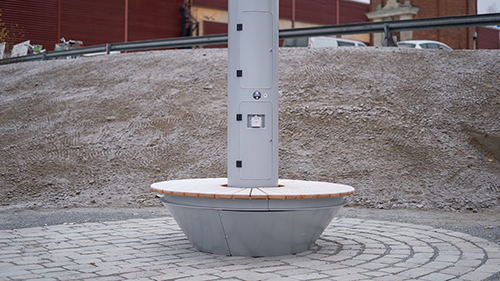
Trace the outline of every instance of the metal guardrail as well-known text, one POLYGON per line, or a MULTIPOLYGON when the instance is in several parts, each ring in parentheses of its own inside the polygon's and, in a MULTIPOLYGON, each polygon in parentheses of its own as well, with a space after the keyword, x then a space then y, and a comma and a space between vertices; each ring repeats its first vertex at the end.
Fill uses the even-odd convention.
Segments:
POLYGON ((442 17, 405 20, 391 21, 362 23, 342 25, 326 26, 306 28, 280 30, 280 39, 329 35, 343 35, 352 34, 377 33, 407 31, 433 29, 441 29, 496 25, 500 24, 500 13, 488 14, 442 17))
POLYGON ((228 39, 227 34, 222 34, 220 35, 215 35, 192 37, 185 37, 161 39, 146 41, 140 41, 108 44, 91 46, 68 50, 47 52, 39 54, 34 54, 12 58, 1 59, 0 64, 4 64, 22 62, 53 59, 60 57, 82 56, 87 54, 104 53, 108 54, 114 51, 133 51, 158 49, 177 48, 194 46, 205 45, 222 44, 227 43, 228 39))
MULTIPOLYGON (((429 18, 406 20, 379 22, 373 22, 339 25, 314 27, 308 28, 287 29, 279 31, 279 39, 285 39, 303 37, 373 33, 385 33, 387 39, 389 32, 410 31, 416 30, 456 28, 482 26, 500 25, 500 13, 491 14, 471 15, 429 18)), ((86 54, 101 53, 109 53, 113 51, 130 51, 160 49, 188 47, 193 46, 221 44, 227 43, 228 38, 227 34, 205 36, 173 38, 143 41, 116 43, 92 46, 69 50, 47 52, 40 54, 34 54, 20 57, 4 59, 0 60, 0 64, 51 59, 60 57, 79 56, 86 54)))

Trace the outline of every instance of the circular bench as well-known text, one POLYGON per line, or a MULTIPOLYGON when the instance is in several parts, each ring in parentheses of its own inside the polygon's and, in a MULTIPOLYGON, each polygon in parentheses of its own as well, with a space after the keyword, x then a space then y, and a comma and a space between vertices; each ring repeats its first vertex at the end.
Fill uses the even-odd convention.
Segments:
POLYGON ((226 186, 227 179, 223 178, 213 179, 194 179, 167 181, 155 183, 151 186, 152 191, 163 194, 162 201, 179 225, 195 248, 205 252, 228 255, 247 256, 272 256, 297 253, 309 249, 344 204, 344 196, 354 193, 354 188, 344 185, 331 183, 295 180, 280 180, 278 187, 242 188, 226 186))

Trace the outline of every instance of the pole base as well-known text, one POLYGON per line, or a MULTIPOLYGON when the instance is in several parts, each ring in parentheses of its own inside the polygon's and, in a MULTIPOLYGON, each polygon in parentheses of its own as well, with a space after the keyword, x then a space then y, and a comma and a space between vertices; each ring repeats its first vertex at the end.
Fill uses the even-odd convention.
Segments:
POLYGON ((280 180, 280 187, 270 188, 233 188, 223 187, 228 179, 194 179, 192 180, 170 181, 152 184, 152 190, 164 194, 162 201, 194 247, 203 252, 232 256, 250 256, 254 257, 286 255, 302 252, 309 249, 319 237, 344 204, 344 196, 355 192, 352 187, 337 184, 288 180, 280 180), (305 192, 301 196, 296 192, 302 188, 305 192), (179 192, 179 187, 185 187, 187 192, 179 192), (197 190, 196 185, 202 193, 191 192, 197 190), (251 193, 255 194, 253 200, 251 193))

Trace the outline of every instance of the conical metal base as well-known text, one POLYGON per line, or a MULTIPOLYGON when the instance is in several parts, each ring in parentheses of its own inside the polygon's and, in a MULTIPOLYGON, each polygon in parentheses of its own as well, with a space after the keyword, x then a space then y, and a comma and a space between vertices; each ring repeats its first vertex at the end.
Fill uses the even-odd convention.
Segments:
MULTIPOLYGON (((167 208, 194 247, 200 251, 223 255, 238 256, 274 256, 298 253, 309 249, 319 237, 344 204, 343 196, 316 198, 290 199, 241 199, 208 197, 199 197, 180 195, 165 194, 161 200, 167 208)), ((354 189, 344 185, 314 182, 314 185, 332 189, 338 188, 338 194, 352 193, 354 189)), ((225 179, 198 179, 191 180, 191 184, 205 186, 220 186, 225 179)), ((190 184, 189 180, 158 183, 153 185, 153 190, 158 192, 161 186, 166 190, 173 186, 190 184)), ((311 182, 285 180, 279 182, 288 185, 299 185, 304 184, 306 190, 311 182)), ((335 189, 328 194, 335 194, 335 189)))

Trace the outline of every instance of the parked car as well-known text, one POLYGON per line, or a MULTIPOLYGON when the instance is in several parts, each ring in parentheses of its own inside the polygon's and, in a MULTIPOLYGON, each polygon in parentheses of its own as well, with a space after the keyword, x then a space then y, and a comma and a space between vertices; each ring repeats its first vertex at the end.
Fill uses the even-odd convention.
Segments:
POLYGON ((405 48, 426 49, 436 49, 453 50, 449 46, 443 43, 437 41, 427 40, 410 40, 406 41, 401 41, 397 43, 398 47, 405 48))
POLYGON ((285 39, 283 46, 286 47, 309 47, 313 48, 324 47, 342 47, 346 46, 357 47, 366 47, 366 44, 360 41, 340 38, 324 36, 320 36, 318 37, 306 37, 289 39, 285 39))

